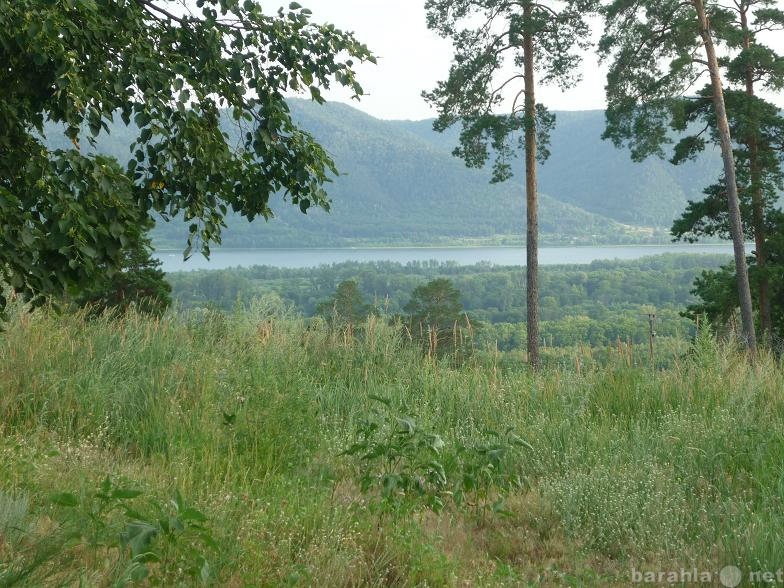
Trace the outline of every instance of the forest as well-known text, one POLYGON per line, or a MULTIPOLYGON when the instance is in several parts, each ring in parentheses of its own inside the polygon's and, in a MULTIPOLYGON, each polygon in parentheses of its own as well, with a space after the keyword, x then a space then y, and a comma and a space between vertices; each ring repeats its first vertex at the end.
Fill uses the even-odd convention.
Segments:
MULTIPOLYGON (((497 343, 499 350, 525 349, 525 327, 521 320, 524 315, 524 268, 484 264, 465 266, 438 262, 400 264, 391 262, 365 263, 350 262, 315 268, 287 269, 264 266, 223 270, 206 270, 168 274, 166 279, 172 284, 172 297, 181 308, 212 308, 227 311, 249 305, 253 300, 273 293, 307 318, 317 314, 318 306, 328 300, 342 281, 355 281, 365 302, 388 318, 404 313, 404 308, 415 288, 437 278, 447 278, 459 292, 461 308, 468 312, 472 320, 482 324, 480 346, 497 343)), ((587 265, 549 266, 542 270, 541 285, 542 338, 545 343, 554 346, 592 345, 601 346, 629 339, 637 343, 647 342, 649 334, 647 312, 658 314, 658 332, 660 336, 683 338, 693 335, 694 323, 680 314, 697 299, 692 293, 694 280, 703 270, 716 269, 728 262, 728 256, 670 254, 633 261, 597 261, 587 265)))

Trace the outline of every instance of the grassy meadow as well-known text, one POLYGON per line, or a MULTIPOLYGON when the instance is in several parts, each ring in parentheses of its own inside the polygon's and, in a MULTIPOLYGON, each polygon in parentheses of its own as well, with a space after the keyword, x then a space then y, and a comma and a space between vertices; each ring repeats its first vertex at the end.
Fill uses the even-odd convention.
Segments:
POLYGON ((373 320, 354 338, 305 321, 262 301, 241 312, 172 314, 158 320, 130 314, 122 319, 16 312, 0 336, 0 586, 216 585, 221 586, 423 586, 628 585, 633 570, 716 570, 731 563, 745 571, 776 570, 784 564, 784 370, 772 357, 762 357, 753 367, 737 352, 704 336, 658 371, 611 354, 602 364, 563 361, 536 374, 481 352, 459 367, 425 358, 392 328, 373 320))

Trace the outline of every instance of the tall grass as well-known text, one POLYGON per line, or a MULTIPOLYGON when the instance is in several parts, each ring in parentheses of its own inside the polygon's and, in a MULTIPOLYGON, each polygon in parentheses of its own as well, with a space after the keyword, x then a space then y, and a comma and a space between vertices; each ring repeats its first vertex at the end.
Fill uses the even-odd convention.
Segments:
MULTIPOLYGON (((89 496, 107 475, 163 504, 178 492, 202 511, 220 549, 209 551, 212 583, 224 586, 267 585, 484 585, 629 583, 631 569, 668 570, 695 567, 712 571, 731 563, 745 570, 777 570, 784 563, 784 371, 772 356, 751 365, 733 350, 706 338, 659 370, 618 358, 588 365, 562 361, 538 374, 480 353, 458 368, 424 358, 395 329, 378 320, 363 327, 361 339, 348 338, 317 323, 306 323, 269 299, 237 313, 173 314, 157 320, 135 315, 89 320, 81 315, 15 314, 0 336, 0 563, 0 585, 111 585, 119 580, 130 556, 119 548, 112 552, 72 535, 40 557, 44 538, 66 530, 69 512, 47 499, 53 492, 89 496), (471 443, 493 430, 513 429, 532 446, 515 463, 526 484, 507 499, 505 516, 476 517, 470 509, 449 508, 438 514, 420 510, 390 520, 372 509, 373 497, 359 491, 351 458, 340 455, 373 405, 373 395, 406 405, 417 422, 452 443, 471 443)), ((121 515, 107 518, 107 533, 122 532, 121 515)))

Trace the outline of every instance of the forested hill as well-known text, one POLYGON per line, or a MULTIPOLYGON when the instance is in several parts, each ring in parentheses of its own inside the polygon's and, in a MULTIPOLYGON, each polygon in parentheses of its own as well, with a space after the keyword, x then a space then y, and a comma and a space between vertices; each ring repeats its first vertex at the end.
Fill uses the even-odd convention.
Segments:
MULTIPOLYGON (((432 121, 381 121, 345 104, 333 103, 322 106, 303 100, 290 101, 295 119, 326 146, 342 173, 328 188, 333 204, 331 215, 319 210, 303 215, 294 207, 277 202, 273 207, 278 217, 267 223, 262 220, 249 224, 243 219, 229 219, 230 228, 224 232, 224 247, 248 247, 346 246, 367 244, 520 243, 524 226, 522 160, 518 177, 502 185, 489 185, 489 170, 471 170, 450 154, 457 141, 457 129, 441 135, 432 131, 432 121)), ((546 244, 632 243, 667 239, 666 230, 688 200, 700 197, 701 189, 717 178, 721 165, 715 152, 680 167, 655 159, 633 164, 627 153, 600 139, 605 117, 601 111, 557 112, 557 126, 552 138, 552 156, 540 169, 542 241, 546 244)), ((110 139, 99 142, 100 149, 125 161, 129 158, 128 143, 134 135, 119 122, 110 139)), ((160 223, 154 235, 158 246, 182 246, 187 231, 183 223, 160 223)))
MULTIPOLYGON (((381 121, 345 104, 334 103, 320 106, 309 101, 293 100, 291 105, 295 118, 327 147, 343 173, 329 189, 334 204, 330 216, 319 211, 303 216, 292 207, 277 206, 278 218, 267 224, 233 223, 224 243, 230 246, 324 246, 369 243, 420 244, 493 238, 498 242, 522 239, 524 224, 522 175, 503 185, 489 185, 489 171, 471 170, 450 154, 456 143, 457 131, 441 135, 432 131, 432 121, 381 121)), ((681 167, 653 159, 636 165, 625 152, 600 139, 605 120, 601 111, 560 112, 552 143, 552 157, 540 170, 542 237, 547 244, 643 241, 651 234, 624 225, 666 228, 683 209, 688 198, 699 198, 702 188, 717 178, 720 167, 717 153, 681 167)), ((172 239, 172 230, 158 233, 172 239)))
MULTIPOLYGON (((560 202, 569 204, 618 222, 640 226, 669 228, 673 219, 680 215, 687 200, 702 199, 702 190, 719 177, 721 166, 719 150, 710 150, 693 162, 678 166, 657 158, 651 158, 641 163, 633 163, 627 150, 615 148, 612 143, 601 139, 605 123, 603 110, 586 111, 560 111, 556 113, 556 126, 552 134, 551 156, 538 170, 539 189, 560 202)), ((432 120, 410 122, 398 121, 391 123, 399 128, 411 132, 442 150, 449 151, 457 144, 459 129, 455 128, 442 134, 432 132, 432 120)), ((519 191, 523 186, 523 169, 516 180, 519 191)))

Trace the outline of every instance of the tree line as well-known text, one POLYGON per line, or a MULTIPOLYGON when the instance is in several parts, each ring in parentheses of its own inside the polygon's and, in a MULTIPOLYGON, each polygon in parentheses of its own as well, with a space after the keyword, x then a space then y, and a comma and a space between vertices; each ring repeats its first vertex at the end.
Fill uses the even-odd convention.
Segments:
MULTIPOLYGON (((488 342, 497 341, 501 350, 519 349, 525 338, 526 326, 523 320, 525 268, 497 266, 485 263, 468 266, 432 261, 403 264, 392 262, 349 262, 316 268, 290 269, 262 266, 221 270, 206 270, 168 274, 175 301, 182 308, 213 308, 226 311, 249 304, 254 298, 275 295, 306 317, 322 316, 329 321, 360 323, 371 313, 408 322, 417 330, 423 313, 414 311, 408 303, 421 297, 421 289, 439 280, 443 300, 456 300, 438 323, 450 333, 456 320, 464 326, 466 312, 473 328, 488 342)), ((663 335, 684 337, 692 332, 691 322, 680 314, 688 305, 698 303, 692 291, 694 281, 706 267, 718 269, 729 259, 722 255, 688 255, 669 254, 631 261, 597 261, 587 265, 547 266, 542 271, 542 341, 557 347, 581 343, 601 346, 627 337, 639 343, 647 339, 648 329, 643 310, 653 307, 660 318, 660 330, 663 335)))

